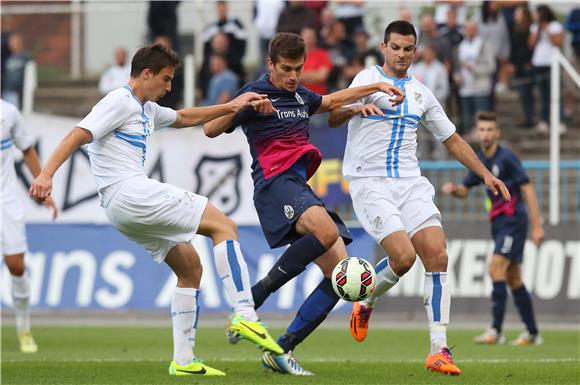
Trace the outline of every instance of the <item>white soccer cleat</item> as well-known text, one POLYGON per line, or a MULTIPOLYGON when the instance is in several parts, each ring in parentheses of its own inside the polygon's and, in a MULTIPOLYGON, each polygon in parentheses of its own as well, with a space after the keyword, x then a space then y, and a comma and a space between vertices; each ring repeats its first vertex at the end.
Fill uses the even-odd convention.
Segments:
POLYGON ((298 361, 294 357, 291 352, 279 355, 266 351, 263 355, 261 360, 264 367, 278 373, 294 375, 299 376, 310 376, 315 374, 302 368, 298 361))
POLYGON ((529 333, 530 332, 526 330, 522 332, 521 332, 518 337, 514 340, 509 343, 512 345, 522 346, 531 345, 536 345, 534 346, 542 345, 544 341, 543 342, 543 337, 539 334, 533 335, 529 333))
POLYGON ((505 337, 494 328, 490 328, 480 335, 474 338, 474 342, 478 344, 486 344, 490 345, 499 344, 505 344, 506 340, 505 337))

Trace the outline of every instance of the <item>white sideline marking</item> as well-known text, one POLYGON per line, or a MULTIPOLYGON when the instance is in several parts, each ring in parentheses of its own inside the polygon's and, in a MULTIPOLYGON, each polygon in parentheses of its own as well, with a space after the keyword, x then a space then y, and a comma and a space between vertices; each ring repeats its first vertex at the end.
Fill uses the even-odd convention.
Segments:
MULTIPOLYGON (((28 363, 37 362, 60 362, 83 363, 134 362, 132 363, 145 362, 169 362, 169 359, 126 359, 104 358, 105 359, 93 358, 59 359, 47 359, 43 358, 34 360, 28 359, 4 359, 3 362, 12 363, 24 362, 28 363)), ((580 358, 577 357, 573 358, 549 358, 527 359, 463 359, 454 360, 458 363, 487 363, 491 364, 504 363, 544 363, 548 364, 555 363, 580 363, 580 358)), ((424 363, 423 359, 372 360, 347 360, 335 358, 318 358, 314 359, 302 359, 301 362, 328 363, 420 363, 424 363)), ((207 362, 257 362, 260 358, 251 358, 224 357, 217 359, 203 360, 207 362)))

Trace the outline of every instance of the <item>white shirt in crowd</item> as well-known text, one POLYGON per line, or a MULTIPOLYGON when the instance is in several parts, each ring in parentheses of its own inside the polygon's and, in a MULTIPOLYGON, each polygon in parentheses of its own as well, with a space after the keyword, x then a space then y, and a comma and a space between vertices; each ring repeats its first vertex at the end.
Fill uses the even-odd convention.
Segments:
POLYGON ((386 75, 378 65, 362 70, 355 78, 350 87, 372 84, 381 81, 385 81, 400 87, 406 95, 403 104, 393 107, 388 95, 381 92, 374 93, 359 100, 358 103, 367 104, 371 103, 377 106, 384 112, 385 116, 372 116, 364 118, 359 115, 353 117, 348 124, 348 133, 342 172, 346 178, 357 177, 415 177, 421 175, 416 155, 417 151, 417 131, 419 127, 425 128, 433 134, 438 141, 443 142, 455 132, 455 127, 446 115, 442 107, 428 88, 411 75, 403 79, 399 79, 386 75))
POLYGON ((434 95, 440 104, 444 104, 450 92, 449 85, 449 79, 447 71, 444 65, 439 60, 433 60, 429 65, 424 61, 415 64, 410 67, 409 72, 412 75, 419 81, 425 85, 434 95))
POLYGON ((143 105, 134 95, 128 85, 111 92, 105 96, 77 126, 85 129, 91 132, 94 140, 87 146, 92 172, 95 176, 98 191, 101 198, 101 203, 104 207, 116 190, 113 186, 117 183, 133 176, 140 176, 147 177, 143 166, 145 159, 147 147, 146 138, 154 131, 171 125, 177 120, 177 114, 175 110, 163 107, 154 102, 147 102, 143 105))
POLYGON ((0 127, 1 140, 0 144, 1 164, 1 177, 0 200, 3 204, 13 201, 17 199, 15 195, 17 179, 14 164, 15 160, 14 155, 14 147, 22 151, 31 147, 34 143, 33 137, 29 135, 24 126, 21 114, 15 106, 1 99, 1 109, 0 114, 1 118, 0 127))
POLYGON ((285 2, 281 0, 258 0, 256 6, 256 16, 254 22, 261 38, 266 39, 270 39, 274 37, 280 13, 281 13, 285 6, 285 2))
MULTIPOLYGON (((532 61, 532 65, 539 67, 551 65, 551 58, 553 45, 550 39, 550 35, 558 34, 563 32, 563 26, 557 21, 551 21, 545 29, 540 31, 538 40, 533 52, 532 61)), ((530 32, 534 33, 538 32, 539 28, 538 24, 535 23, 530 26, 530 32)))
POLYGON ((103 96, 114 90, 121 87, 129 82, 130 78, 130 74, 131 68, 130 64, 123 65, 125 66, 114 65, 109 68, 101 75, 99 83, 99 91, 103 96))

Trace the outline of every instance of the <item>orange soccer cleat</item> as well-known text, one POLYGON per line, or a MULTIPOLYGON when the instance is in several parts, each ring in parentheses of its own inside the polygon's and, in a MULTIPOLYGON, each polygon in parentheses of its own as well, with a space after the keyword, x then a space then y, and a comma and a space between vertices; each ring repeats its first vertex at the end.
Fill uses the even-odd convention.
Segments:
POLYGON ((438 353, 430 354, 427 356, 425 365, 426 369, 448 375, 461 375, 461 370, 454 364, 451 352, 447 347, 443 347, 438 353))
POLYGON ((368 331, 370 317, 372 312, 373 308, 368 306, 363 305, 359 302, 355 302, 353 306, 350 323, 350 330, 353 337, 356 341, 361 342, 366 338, 368 331))

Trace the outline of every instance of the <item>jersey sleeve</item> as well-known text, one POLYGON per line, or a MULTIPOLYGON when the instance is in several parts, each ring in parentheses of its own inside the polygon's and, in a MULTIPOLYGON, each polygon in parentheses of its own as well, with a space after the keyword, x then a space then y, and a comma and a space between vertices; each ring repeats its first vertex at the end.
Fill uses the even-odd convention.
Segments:
POLYGON ((462 182, 464 186, 469 188, 474 187, 480 184, 483 181, 472 171, 468 171, 467 175, 465 177, 462 182))
POLYGON ((425 97, 425 102, 427 107, 425 112, 421 118, 420 124, 433 134, 436 139, 440 142, 443 142, 455 133, 456 129, 453 123, 450 121, 441 105, 434 96, 430 90, 423 86, 423 90, 425 97))
POLYGON ((506 168, 510 170, 512 178, 517 185, 521 185, 526 184, 530 182, 529 178, 524 168, 522 163, 518 157, 510 151, 506 157, 507 166, 506 168))
POLYGON ((173 110, 173 109, 161 106, 154 102, 150 102, 152 107, 153 117, 152 117, 154 124, 154 130, 158 130, 164 128, 169 127, 173 125, 177 119, 177 111, 173 110))
MULTIPOLYGON (((22 117, 20 113, 17 108, 13 107, 10 112, 14 115, 14 124, 11 128, 11 134, 12 140, 14 144, 19 150, 23 151, 31 147, 34 143, 34 138, 29 134, 24 125, 22 117)), ((6 104, 3 105, 6 106, 6 104)))
MULTIPOLYGON (((369 83, 363 83, 364 72, 365 74, 367 70, 365 70, 358 73, 353 80, 350 85, 349 88, 359 87, 360 86, 368 84, 369 83)), ((367 97, 362 97, 361 99, 355 100, 353 104, 367 104, 367 97)))
POLYGON ((301 86, 299 89, 301 95, 308 105, 308 112, 310 116, 316 113, 320 107, 322 100, 322 96, 317 93, 306 88, 301 86))
MULTIPOLYGON (((229 128, 224 132, 228 133, 232 133, 235 129, 237 127, 243 124, 248 121, 252 120, 257 114, 253 107, 249 106, 242 111, 238 112, 235 116, 229 128)), ((251 84, 247 84, 237 92, 234 97, 235 98, 247 92, 255 92, 251 84)))
POLYGON ((127 94, 122 95, 111 93, 106 96, 94 106, 89 114, 75 126, 89 130, 93 136, 93 140, 102 138, 115 129, 120 127, 129 117, 131 113, 129 106, 131 96, 127 94))

